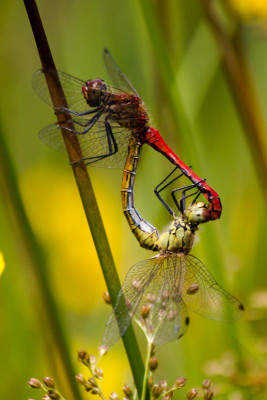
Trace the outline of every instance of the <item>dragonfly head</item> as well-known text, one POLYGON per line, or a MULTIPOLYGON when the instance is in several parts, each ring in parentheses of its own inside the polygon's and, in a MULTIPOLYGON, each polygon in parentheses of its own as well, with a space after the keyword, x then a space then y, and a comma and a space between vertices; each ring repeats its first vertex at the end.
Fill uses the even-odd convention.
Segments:
POLYGON ((103 97, 107 88, 106 83, 101 79, 93 79, 95 80, 90 80, 86 81, 85 85, 82 86, 82 91, 87 103, 90 107, 96 107, 100 106, 103 100, 103 97))
POLYGON ((207 204, 203 202, 197 202, 199 203, 194 203, 189 206, 185 212, 185 215, 188 221, 189 222, 193 225, 198 225, 198 224, 207 222, 211 220, 211 214, 207 204))

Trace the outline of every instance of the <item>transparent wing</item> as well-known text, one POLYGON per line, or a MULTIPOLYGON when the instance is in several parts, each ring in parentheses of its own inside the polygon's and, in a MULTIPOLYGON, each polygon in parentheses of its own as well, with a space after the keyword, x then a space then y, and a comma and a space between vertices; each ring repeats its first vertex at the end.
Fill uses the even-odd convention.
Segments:
MULTIPOLYGON (((157 345, 162 345, 174 340, 180 339, 185 333, 190 321, 187 310, 182 298, 176 296, 176 281, 175 277, 180 275, 180 260, 175 253, 175 257, 171 255, 165 258, 157 278, 159 282, 158 283, 159 288, 153 283, 156 301, 152 305, 148 318, 145 322, 148 326, 152 328, 153 342, 157 345)), ((152 296, 148 295, 149 299, 152 296)), ((148 289, 151 290, 152 286, 148 289)))
POLYGON ((103 344, 108 347, 112 346, 125 332, 142 299, 144 298, 144 294, 147 288, 154 279, 158 272, 164 260, 159 256, 154 257, 136 264, 130 269, 126 276, 125 280, 119 293, 116 305, 108 320, 105 330, 103 340, 103 344))
POLYGON ((138 93, 124 73, 122 72, 111 55, 108 49, 105 48, 103 51, 103 57, 106 68, 109 75, 112 80, 113 84, 115 88, 120 89, 126 93, 131 93, 139 97, 138 93))
POLYGON ((188 315, 185 307, 181 299, 177 299, 175 295, 175 281, 172 279, 174 274, 169 271, 176 266, 176 259, 169 257, 159 255, 141 262, 133 266, 128 273, 121 289, 114 311, 110 316, 104 334, 103 344, 108 347, 114 344, 124 333, 133 317, 155 344, 161 345, 172 340, 179 339, 185 332, 189 323, 188 315), (148 311, 147 315, 143 316, 146 309, 148 311))
MULTIPOLYGON (((129 139, 131 132, 116 125, 112 126, 112 130, 118 151, 115 152, 114 144, 107 135, 104 124, 100 122, 95 123, 93 127, 85 134, 81 133, 85 128, 79 124, 79 125, 72 120, 82 151, 83 157, 87 164, 92 164, 92 166, 110 168, 118 168, 124 166, 128 148, 129 139), (108 155, 112 152, 115 154, 108 155)), ((59 124, 53 124, 45 127, 39 133, 39 138, 47 145, 67 155, 67 153, 59 124)), ((80 118, 79 123, 84 121, 80 118)), ((86 120, 83 123, 86 124, 86 120)))
POLYGON ((83 112, 88 110, 90 108, 86 102, 82 92, 82 87, 85 83, 85 82, 66 73, 60 71, 56 71, 52 69, 46 69, 48 68, 36 71, 32 78, 32 86, 37 95, 50 106, 53 107, 53 105, 47 85, 45 77, 45 74, 49 74, 54 75, 57 73, 61 83, 68 105, 69 109, 79 112, 83 112))
POLYGON ((202 262, 192 255, 180 257, 181 269, 180 277, 182 285, 182 298, 187 308, 192 311, 197 313, 206 318, 221 321, 234 321, 239 319, 242 315, 244 308, 242 304, 218 285, 205 266, 202 262))

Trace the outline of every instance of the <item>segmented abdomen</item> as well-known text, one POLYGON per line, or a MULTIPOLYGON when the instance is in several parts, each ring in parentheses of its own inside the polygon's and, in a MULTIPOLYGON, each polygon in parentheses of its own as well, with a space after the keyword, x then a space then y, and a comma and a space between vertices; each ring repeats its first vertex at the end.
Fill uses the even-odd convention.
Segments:
POLYGON ((139 162, 142 144, 137 136, 133 134, 130 139, 128 154, 125 165, 122 182, 121 191, 122 203, 123 211, 129 224, 130 228, 139 242, 141 247, 156 251, 157 249, 156 242, 159 237, 158 230, 140 216, 134 205, 134 195, 133 191, 137 167, 139 162))

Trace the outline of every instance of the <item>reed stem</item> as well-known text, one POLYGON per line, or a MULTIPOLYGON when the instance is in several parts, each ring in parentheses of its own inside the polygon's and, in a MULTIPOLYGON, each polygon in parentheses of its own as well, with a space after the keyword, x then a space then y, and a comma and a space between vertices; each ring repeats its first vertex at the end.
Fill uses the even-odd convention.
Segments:
MULTIPOLYGON (((77 186, 79 191, 87 221, 89 225, 95 245, 105 280, 111 299, 114 308, 117 296, 121 286, 112 255, 100 213, 85 163, 83 161, 75 162, 82 158, 82 153, 77 136, 65 130, 62 133, 77 186)), ((55 66, 43 26, 36 4, 34 0, 24 0, 25 5, 35 39, 42 65, 45 68, 51 68, 55 71, 55 66)), ((141 397, 144 367, 139 349, 132 326, 129 327, 123 337, 123 341, 134 379, 139 394, 141 397)), ((58 108, 68 106, 58 77, 53 75, 50 79, 46 77, 48 86, 54 106, 58 108)), ((62 126, 69 125, 64 114, 58 113, 58 120, 60 119, 62 126)))

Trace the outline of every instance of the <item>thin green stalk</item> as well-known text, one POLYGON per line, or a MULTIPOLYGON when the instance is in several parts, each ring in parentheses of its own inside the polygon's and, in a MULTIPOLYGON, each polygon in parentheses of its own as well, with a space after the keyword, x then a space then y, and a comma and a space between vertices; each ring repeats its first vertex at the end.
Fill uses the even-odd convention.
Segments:
POLYGON ((19 188, 17 176, 3 132, 0 124, 0 179, 1 187, 5 196, 7 208, 9 212, 11 219, 13 218, 20 235, 20 241, 23 245, 27 258, 31 262, 27 263, 32 273, 28 275, 33 277, 34 291, 32 290, 34 298, 34 304, 36 307, 36 315, 40 316, 40 322, 44 335, 47 340, 48 353, 51 364, 55 371, 62 370, 64 379, 64 385, 68 386, 68 390, 72 395, 75 400, 82 399, 74 379, 74 371, 69 350, 69 346, 65 334, 66 330, 62 323, 56 301, 50 288, 48 270, 44 253, 37 239, 27 216, 21 196, 19 188), (55 345, 51 346, 51 341, 55 345))
POLYGON ((151 357, 151 353, 153 344, 151 340, 148 340, 147 349, 147 353, 145 363, 145 370, 143 380, 143 384, 142 391, 141 400, 145 400, 147 391, 147 385, 149 370, 149 362, 151 357))
MULTIPOLYGON (((114 308, 118 293, 121 287, 104 227, 93 190, 86 166, 83 161, 75 162, 82 158, 82 153, 77 136, 65 130, 62 132, 71 165, 73 172, 81 198, 83 206, 95 245, 105 280, 111 299, 114 308)), ((36 4, 34 0, 24 0, 25 5, 35 39, 41 61, 43 67, 51 68, 55 70, 55 66, 49 46, 42 23, 36 4)), ((123 337, 123 341, 134 379, 139 394, 141 397, 144 368, 139 348, 131 325, 123 337)), ((68 106, 58 77, 53 75, 53 77, 46 76, 48 86, 54 106, 58 108, 68 106)), ((57 116, 60 121, 62 126, 71 126, 66 120, 66 116, 59 112, 57 116)))
POLYGON ((207 20, 210 25, 222 55, 225 73, 229 83, 229 87, 232 93, 242 123, 244 127, 244 131, 255 167, 259 178, 260 186, 263 191, 265 201, 267 204, 267 158, 264 151, 266 134, 266 129, 262 115, 260 111, 260 106, 257 94, 253 84, 249 69, 248 68, 240 41, 235 42, 237 35, 231 40, 228 36, 210 0, 202 0, 203 6, 207 20))
MULTIPOLYGON (((192 138, 194 134, 190 122, 187 118, 183 103, 176 87, 176 77, 162 32, 160 28, 153 8, 150 0, 140 0, 139 3, 151 42, 161 77, 162 81, 162 86, 165 91, 166 99, 170 112, 170 116, 172 119, 177 132, 183 132, 179 137, 181 139, 188 136, 192 138)), ((187 146, 186 151, 190 157, 191 148, 187 146)), ((182 144, 186 147, 186 142, 182 144)))

